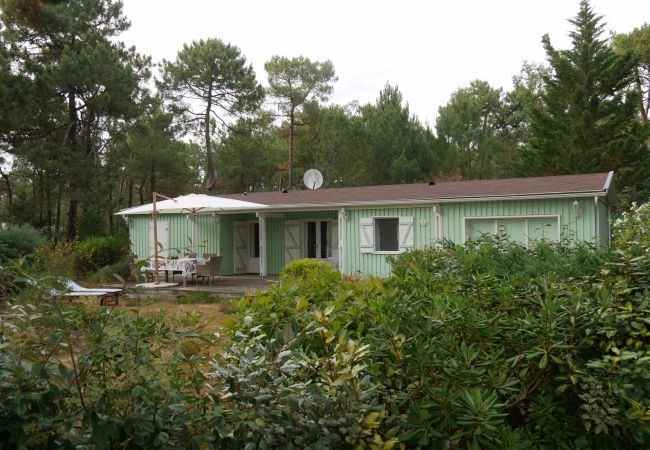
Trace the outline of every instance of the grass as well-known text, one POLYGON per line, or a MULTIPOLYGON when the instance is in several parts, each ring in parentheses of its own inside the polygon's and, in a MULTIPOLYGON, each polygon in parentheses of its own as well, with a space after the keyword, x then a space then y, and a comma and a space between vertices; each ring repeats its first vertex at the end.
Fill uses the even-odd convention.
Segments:
POLYGON ((227 301, 222 298, 218 296, 200 292, 195 292, 176 297, 172 302, 175 304, 207 304, 224 303, 227 301))

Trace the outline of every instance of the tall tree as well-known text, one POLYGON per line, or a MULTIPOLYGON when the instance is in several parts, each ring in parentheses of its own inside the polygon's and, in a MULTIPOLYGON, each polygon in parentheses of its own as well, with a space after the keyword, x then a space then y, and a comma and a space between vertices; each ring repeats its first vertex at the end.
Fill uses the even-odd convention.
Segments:
POLYGON ((501 116, 503 112, 503 94, 501 89, 494 89, 486 81, 476 80, 467 88, 462 88, 453 93, 451 99, 446 105, 439 108, 436 124, 437 136, 446 146, 454 161, 453 166, 459 167, 465 178, 474 179, 490 178, 501 174, 505 168, 507 163, 502 157, 507 146, 504 137, 499 134, 501 126, 501 116))
POLYGON ((148 60, 137 55, 134 49, 128 49, 115 38, 130 25, 123 15, 121 2, 110 0, 79 0, 40 2, 36 1, 26 2, 8 0, 2 3, 2 20, 5 26, 2 37, 11 59, 11 64, 31 86, 26 101, 31 111, 31 117, 22 116, 23 124, 15 124, 15 129, 27 131, 13 134, 12 151, 29 160, 35 172, 47 180, 54 160, 65 178, 64 184, 67 188, 68 205, 67 236, 72 239, 76 234, 76 219, 79 202, 84 196, 93 177, 88 175, 101 164, 102 139, 104 132, 103 122, 107 118, 126 120, 137 116, 139 99, 144 91, 142 82, 147 76, 148 60))
POLYGON ((640 94, 639 105, 639 111, 641 120, 644 125, 648 124, 648 117, 650 110, 650 25, 646 24, 641 27, 635 28, 632 32, 625 34, 621 34, 614 36, 613 42, 615 50, 624 54, 631 54, 637 63, 634 71, 634 85, 640 94))
POLYGON ((532 108, 530 117, 531 123, 531 138, 528 145, 524 147, 519 171, 523 173, 545 175, 616 170, 624 184, 633 185, 641 180, 643 166, 647 161, 647 152, 643 152, 644 131, 637 117, 638 93, 628 88, 633 80, 635 64, 632 57, 615 53, 602 36, 605 27, 601 17, 595 14, 587 1, 582 0, 577 17, 570 21, 575 28, 570 33, 572 48, 565 50, 555 50, 547 34, 542 40, 551 70, 551 76, 544 76, 545 88, 542 97, 542 105, 532 108))
POLYGON ((333 90, 332 83, 337 81, 333 65, 330 61, 317 62, 301 56, 290 59, 286 57, 275 56, 264 65, 267 72, 271 95, 278 99, 282 111, 289 119, 288 136, 288 145, 289 149, 288 162, 288 189, 292 188, 294 184, 294 134, 296 122, 296 114, 305 103, 312 100, 325 101, 333 90))
POLYGON ((219 145, 219 160, 223 169, 223 177, 218 183, 219 189, 228 192, 237 192, 271 190, 278 189, 277 174, 281 172, 281 167, 284 160, 284 144, 276 129, 273 125, 274 119, 273 115, 267 112, 262 112, 251 118, 240 119, 227 133, 224 132, 219 145))
POLYGON ((365 163, 364 178, 364 184, 380 184, 412 182, 428 178, 438 171, 433 156, 434 137, 431 130, 422 126, 416 117, 411 116, 408 104, 404 104, 403 96, 398 87, 387 84, 380 92, 376 104, 368 104, 361 107, 361 119, 364 127, 366 144, 362 149, 365 163))
POLYGON ((238 117, 256 110, 263 99, 264 91, 257 81, 252 66, 246 64, 246 58, 241 54, 240 49, 219 39, 211 39, 195 41, 190 45, 184 45, 173 62, 162 60, 162 80, 158 85, 171 104, 172 109, 184 114, 186 123, 191 126, 198 126, 203 133, 207 160, 205 188, 210 193, 215 187, 217 176, 212 146, 212 136, 216 131, 217 121, 223 125, 227 125, 226 119, 230 117, 238 117))

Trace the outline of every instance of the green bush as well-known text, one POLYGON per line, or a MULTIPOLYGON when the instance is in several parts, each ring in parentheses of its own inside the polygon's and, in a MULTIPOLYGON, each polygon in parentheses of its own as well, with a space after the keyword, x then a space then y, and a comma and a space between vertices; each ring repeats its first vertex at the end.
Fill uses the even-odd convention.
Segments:
POLYGON ((80 215, 77 221, 77 235, 79 240, 85 240, 93 237, 104 236, 107 232, 105 219, 101 212, 93 209, 85 209, 80 215))
POLYGON ((98 271, 100 268, 118 263, 121 259, 125 259, 129 253, 129 244, 128 235, 122 231, 108 236, 94 237, 80 242, 75 252, 74 259, 74 264, 75 272, 82 277, 85 274, 98 271))
POLYGON ((130 249, 128 234, 122 230, 111 235, 96 237, 81 241, 72 240, 67 242, 40 246, 30 257, 35 271, 55 276, 63 276, 73 278, 85 278, 95 273, 103 281, 113 280, 112 274, 116 273, 128 280, 130 273, 128 258, 130 249))
POLYGON ((43 244, 46 240, 42 233, 31 226, 27 225, 12 225, 5 229, 0 229, 0 265, 10 259, 17 259, 32 252, 38 247, 43 244))
MULTIPOLYGON (((393 260, 393 276, 387 280, 347 278, 325 264, 286 273, 266 290, 241 300, 230 330, 231 343, 206 369, 205 350, 215 343, 195 332, 177 333, 160 316, 141 317, 110 309, 19 305, 3 311, 0 339, 0 444, 9 447, 83 447, 348 448, 560 448, 571 449, 648 448, 650 439, 650 206, 631 209, 614 226, 614 251, 561 244, 544 244, 527 249, 500 239, 487 238, 462 246, 449 245, 405 253, 393 260)), ((190 311, 180 320, 183 326, 200 323, 200 314, 190 311)))
POLYGON ((291 278, 304 279, 312 270, 335 270, 332 266, 323 261, 315 259, 297 259, 286 265, 280 276, 283 278, 291 278))

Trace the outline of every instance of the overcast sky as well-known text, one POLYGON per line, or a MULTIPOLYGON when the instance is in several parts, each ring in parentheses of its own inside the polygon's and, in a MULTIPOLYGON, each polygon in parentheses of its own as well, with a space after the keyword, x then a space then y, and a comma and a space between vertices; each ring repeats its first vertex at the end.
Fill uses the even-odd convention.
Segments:
MULTIPOLYGON (((555 48, 567 48, 570 42, 567 34, 571 28, 567 20, 575 16, 580 0, 510 0, 384 1, 346 0, 311 1, 183 0, 124 0, 124 12, 132 23, 131 29, 122 35, 125 42, 159 62, 162 58, 173 59, 184 43, 203 38, 216 37, 238 46, 253 65, 262 84, 267 85, 264 63, 274 55, 291 57, 303 55, 313 60, 332 60, 338 77, 331 101, 342 105, 357 100, 362 103, 374 102, 385 83, 399 86, 414 115, 433 126, 439 106, 446 104, 452 92, 475 79, 483 79, 495 87, 510 88, 512 76, 519 72, 523 61, 542 62, 546 59, 541 44, 541 35, 548 33, 555 48)), ((604 16, 608 31, 627 32, 650 20, 650 0, 592 0, 591 5, 597 13, 604 16)))

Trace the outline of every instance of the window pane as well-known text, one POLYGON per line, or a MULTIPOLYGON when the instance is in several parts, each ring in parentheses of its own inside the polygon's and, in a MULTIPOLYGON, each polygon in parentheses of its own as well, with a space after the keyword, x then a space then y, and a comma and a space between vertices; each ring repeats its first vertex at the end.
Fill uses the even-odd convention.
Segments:
POLYGON ((466 239, 475 239, 480 238, 484 234, 494 235, 495 229, 495 219, 474 219, 466 221, 466 239))
POLYGON ((525 219, 499 219, 497 222, 498 229, 498 233, 507 235, 510 241, 521 243, 525 243, 525 237, 526 233, 525 224, 525 219))
POLYGON ((251 257, 259 258, 259 248, 260 244, 259 227, 259 223, 254 223, 256 224, 251 224, 250 231, 251 234, 250 237, 251 248, 249 253, 251 257))
POLYGON ((529 241, 545 239, 549 241, 558 241, 558 228, 557 219, 553 217, 554 218, 540 218, 528 219, 528 233, 529 241))
POLYGON ((375 251, 399 251, 398 235, 399 223, 399 218, 375 218, 374 225, 375 223, 375 251))
POLYGON ((307 253, 306 258, 316 258, 316 222, 307 222, 306 225, 307 231, 306 236, 307 234, 307 253))
POLYGON ((320 258, 328 258, 328 247, 329 249, 328 240, 328 222, 324 221, 320 221, 320 258))

